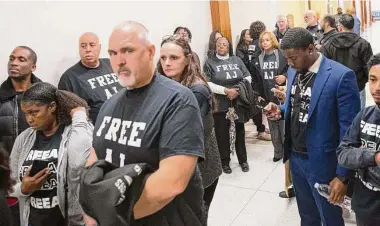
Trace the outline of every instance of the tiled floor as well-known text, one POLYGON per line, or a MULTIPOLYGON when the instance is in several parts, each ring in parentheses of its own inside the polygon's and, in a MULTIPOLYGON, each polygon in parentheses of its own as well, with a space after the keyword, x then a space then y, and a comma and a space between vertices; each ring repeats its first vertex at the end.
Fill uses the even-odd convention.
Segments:
MULTIPOLYGON (((301 224, 295 199, 282 199, 278 197, 278 193, 284 189, 284 165, 281 163, 272 163, 273 147, 271 142, 266 142, 255 140, 250 135, 247 139, 247 145, 248 159, 251 169, 248 173, 243 173, 237 163, 236 157, 232 157, 231 166, 234 172, 229 175, 223 174, 220 179, 210 211, 209 216, 209 226, 297 226, 301 224)), ((363 35, 370 41, 377 40, 373 37, 380 37, 380 21, 375 23, 373 28, 363 35)), ((380 44, 372 42, 374 53, 380 52, 380 44)), ((367 105, 372 105, 373 101, 369 94, 367 88, 367 105)), ((254 131, 251 124, 245 129, 248 131, 254 131)), ((351 226, 356 225, 348 222, 346 226, 351 226)))

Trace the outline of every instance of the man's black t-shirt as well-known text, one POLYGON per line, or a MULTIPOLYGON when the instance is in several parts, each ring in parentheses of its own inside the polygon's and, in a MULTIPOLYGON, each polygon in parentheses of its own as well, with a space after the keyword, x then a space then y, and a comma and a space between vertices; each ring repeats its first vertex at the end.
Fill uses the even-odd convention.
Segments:
MULTIPOLYGON (((191 91, 177 82, 156 73, 149 85, 131 90, 124 89, 105 102, 99 113, 98 119, 95 126, 93 143, 98 159, 103 159, 121 167, 128 164, 139 163, 147 163, 158 169, 160 160, 177 155, 190 155, 204 158, 204 132, 197 102, 191 91)), ((167 225, 159 222, 166 222, 175 215, 180 214, 180 218, 189 225, 199 225, 204 216, 202 196, 203 192, 202 184, 198 170, 196 170, 185 191, 176 198, 184 199, 187 205, 182 207, 186 212, 171 212, 173 202, 160 211, 143 219, 154 219, 158 222, 153 225, 167 225), (196 223, 193 218, 187 219, 187 216, 196 216, 196 223)))
POLYGON ((57 87, 62 90, 66 90, 72 92, 76 94, 87 102, 90 107, 90 117, 94 123, 95 122, 99 111, 103 103, 122 88, 118 81, 117 75, 113 71, 111 67, 109 59, 99 59, 100 63, 97 68, 89 68, 82 64, 82 62, 80 61, 72 67, 67 70, 62 76, 57 87))
POLYGON ((38 191, 35 192, 30 195, 30 203, 29 226, 39 226, 52 225, 63 226, 65 221, 58 205, 57 188, 57 168, 58 152, 62 137, 64 126, 60 126, 54 135, 47 137, 41 132, 37 131, 35 142, 26 159, 23 164, 20 174, 20 178, 21 180, 26 171, 32 164, 34 160, 49 160, 48 168, 50 169, 50 174, 45 182, 38 191))
POLYGON ((307 153, 306 140, 306 131, 308 119, 308 112, 310 104, 312 92, 312 89, 316 75, 314 72, 309 72, 305 74, 298 74, 294 80, 291 89, 291 138, 294 151, 301 153, 307 153), (299 82, 304 88, 304 92, 302 92, 299 86, 299 82))

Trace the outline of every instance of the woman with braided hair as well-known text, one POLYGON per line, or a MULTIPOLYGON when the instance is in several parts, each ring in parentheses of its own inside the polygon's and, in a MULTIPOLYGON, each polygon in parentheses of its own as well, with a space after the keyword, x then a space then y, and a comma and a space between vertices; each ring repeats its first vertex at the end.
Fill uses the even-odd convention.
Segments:
POLYGON ((64 225, 84 225, 82 216, 83 212, 78 201, 80 177, 82 171, 88 158, 92 140, 93 127, 88 118, 88 107, 86 102, 74 94, 66 91, 59 90, 51 84, 41 82, 34 85, 24 93, 21 99, 21 107, 31 128, 26 130, 17 137, 11 155, 11 161, 12 177, 17 181, 11 195, 18 198, 21 203, 25 203, 21 209, 24 222, 27 226, 64 225))

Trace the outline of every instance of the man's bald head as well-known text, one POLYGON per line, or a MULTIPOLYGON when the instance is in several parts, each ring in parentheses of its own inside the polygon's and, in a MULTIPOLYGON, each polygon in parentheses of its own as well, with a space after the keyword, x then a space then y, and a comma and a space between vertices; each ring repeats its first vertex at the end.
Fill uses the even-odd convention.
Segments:
POLYGON ((109 47, 108 51, 112 67, 115 73, 117 73, 120 84, 128 89, 135 89, 149 84, 153 76, 154 69, 153 60, 155 52, 155 46, 151 44, 148 34, 149 33, 146 27, 139 23, 134 21, 126 21, 116 26, 113 31, 109 39, 109 47))
POLYGON ((113 30, 113 34, 112 32, 111 36, 116 32, 122 31, 130 33, 135 33, 138 39, 139 39, 142 41, 146 42, 147 46, 148 45, 152 44, 149 38, 149 32, 147 28, 143 25, 142 24, 135 21, 125 21, 117 25, 113 30))
POLYGON ((101 46, 99 42, 99 40, 98 36, 94 33, 90 32, 86 32, 81 35, 79 39, 79 52, 81 59, 82 64, 90 68, 95 68, 99 66, 99 58, 101 46))
POLYGON ((83 40, 92 39, 92 40, 97 42, 98 44, 99 42, 99 38, 95 33, 91 32, 86 32, 82 34, 79 38, 79 42, 81 42, 83 40))

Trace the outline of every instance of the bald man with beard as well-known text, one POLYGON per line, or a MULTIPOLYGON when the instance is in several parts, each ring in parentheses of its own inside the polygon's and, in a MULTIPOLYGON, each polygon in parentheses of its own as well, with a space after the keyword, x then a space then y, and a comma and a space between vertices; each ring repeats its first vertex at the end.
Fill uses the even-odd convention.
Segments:
MULTIPOLYGON (((149 38, 149 32, 142 24, 132 21, 127 21, 117 26, 113 31, 109 39, 109 47, 108 51, 112 67, 124 89, 105 102, 99 113, 94 129, 93 146, 87 165, 91 165, 95 162, 102 159, 121 167, 135 163, 146 163, 152 166, 154 172, 148 176, 139 198, 133 206, 133 215, 137 225, 154 226, 181 225, 201 226, 206 225, 203 197, 203 188, 200 173, 197 167, 198 160, 204 159, 204 131, 197 101, 191 90, 177 82, 155 72, 154 61, 155 47, 149 38)), ((96 225, 97 216, 85 216, 86 225, 96 225)), ((122 215, 128 213, 118 213, 122 215)))
POLYGON ((95 122, 99 111, 104 102, 118 92, 122 87, 119 83, 116 75, 112 70, 110 60, 105 58, 99 59, 101 47, 98 36, 91 32, 86 32, 79 37, 79 53, 81 60, 73 66, 64 72, 57 87, 62 90, 66 90, 74 93, 85 100, 86 100, 90 108, 90 117, 94 124, 95 122))

